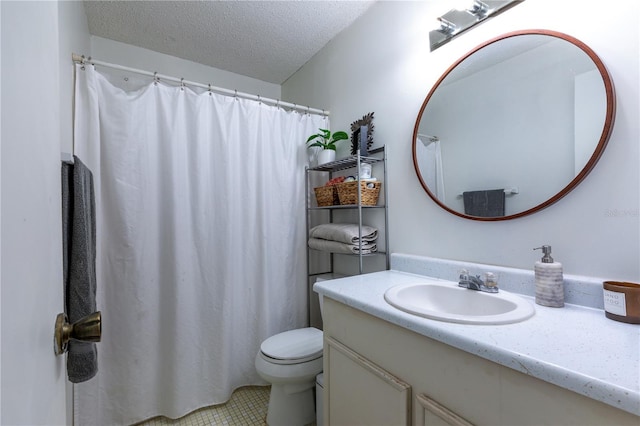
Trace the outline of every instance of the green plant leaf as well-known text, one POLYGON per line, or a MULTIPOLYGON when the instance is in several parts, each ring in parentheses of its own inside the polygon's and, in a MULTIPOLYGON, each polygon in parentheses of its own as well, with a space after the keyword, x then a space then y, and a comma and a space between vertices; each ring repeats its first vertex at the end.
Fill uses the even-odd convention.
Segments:
POLYGON ((319 128, 320 133, 312 135, 307 139, 307 143, 314 142, 308 147, 320 147, 324 149, 336 150, 336 142, 341 140, 345 140, 349 138, 348 134, 343 131, 338 131, 332 134, 330 130, 326 129, 319 128))
POLYGON ((333 134, 333 141, 345 140, 348 139, 348 136, 346 132, 342 131, 338 131, 333 134))
POLYGON ((315 135, 311 135, 307 140, 307 144, 308 143, 313 140, 319 137, 323 137, 322 136, 318 134, 313 134, 315 135))

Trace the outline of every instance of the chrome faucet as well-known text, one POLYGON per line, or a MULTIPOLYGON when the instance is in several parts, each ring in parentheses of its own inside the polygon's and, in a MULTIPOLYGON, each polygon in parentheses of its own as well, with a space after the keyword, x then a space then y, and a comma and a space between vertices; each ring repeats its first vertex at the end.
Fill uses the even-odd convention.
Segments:
POLYGON ((485 281, 482 280, 479 275, 474 276, 470 275, 467 270, 462 270, 460 273, 458 285, 467 289, 491 293, 498 293, 499 289, 494 274, 490 272, 487 272, 485 281))

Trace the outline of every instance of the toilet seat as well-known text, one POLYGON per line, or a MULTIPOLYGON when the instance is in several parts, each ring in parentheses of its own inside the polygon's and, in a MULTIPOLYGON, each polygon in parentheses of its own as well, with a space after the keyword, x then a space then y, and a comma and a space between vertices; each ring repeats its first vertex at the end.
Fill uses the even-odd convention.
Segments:
POLYGON ((322 357, 323 347, 323 332, 313 327, 307 328, 297 329, 283 332, 268 338, 261 345, 261 356, 266 360, 275 364, 296 364, 311 361, 322 357))

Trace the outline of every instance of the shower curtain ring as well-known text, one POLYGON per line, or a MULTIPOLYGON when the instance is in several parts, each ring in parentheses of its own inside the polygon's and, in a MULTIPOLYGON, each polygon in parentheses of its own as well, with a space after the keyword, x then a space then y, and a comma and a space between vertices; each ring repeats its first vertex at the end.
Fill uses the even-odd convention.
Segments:
POLYGON ((159 79, 157 75, 159 73, 155 72, 154 72, 153 77, 154 83, 157 87, 159 79))
POLYGON ((307 106, 307 115, 310 115, 310 108, 311 107, 307 106))
POLYGON ((235 100, 238 100, 237 89, 234 89, 234 96, 235 100))
POLYGON ((260 95, 257 95, 258 97, 259 104, 263 104, 262 103, 260 95))
POLYGON ((208 88, 209 96, 212 96, 212 91, 211 84, 208 84, 208 88))
POLYGON ((180 79, 181 91, 184 91, 185 84, 184 83, 184 78, 182 78, 180 79))
POLYGON ((279 109, 280 109, 279 104, 280 100, 278 98, 276 101, 276 108, 279 109))

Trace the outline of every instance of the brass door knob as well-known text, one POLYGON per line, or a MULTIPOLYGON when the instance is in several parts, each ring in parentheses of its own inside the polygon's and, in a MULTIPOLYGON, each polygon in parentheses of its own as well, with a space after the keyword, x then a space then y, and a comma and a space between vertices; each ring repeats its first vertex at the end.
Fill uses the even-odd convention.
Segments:
POLYGON ((55 325, 54 338, 54 351, 56 355, 60 355, 64 353, 68 350, 68 343, 70 339, 86 342, 99 342, 101 339, 101 312, 97 311, 87 316, 82 318, 73 324, 69 324, 67 316, 63 313, 58 314, 55 325))

